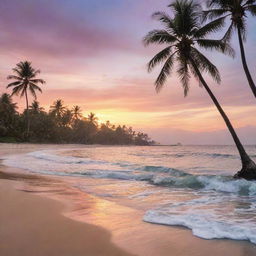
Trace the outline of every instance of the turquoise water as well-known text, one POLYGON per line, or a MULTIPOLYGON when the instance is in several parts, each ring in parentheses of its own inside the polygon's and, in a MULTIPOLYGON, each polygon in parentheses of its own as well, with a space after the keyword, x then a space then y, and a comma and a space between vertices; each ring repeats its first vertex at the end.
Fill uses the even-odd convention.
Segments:
MULTIPOLYGON (((247 240, 256 244, 256 182, 241 180, 233 180, 232 176, 240 169, 240 161, 235 146, 188 146, 166 147, 162 146, 156 147, 76 147, 72 146, 72 148, 63 150, 42 150, 14 156, 6 156, 3 163, 9 166, 21 168, 31 172, 57 176, 61 176, 73 186, 83 191, 108 200, 128 203, 132 207, 141 209, 145 212, 143 221, 159 224, 184 226, 192 230, 193 234, 199 237, 207 239, 224 238, 239 240, 247 240)), ((247 151, 256 162, 256 146, 248 146, 247 151)))

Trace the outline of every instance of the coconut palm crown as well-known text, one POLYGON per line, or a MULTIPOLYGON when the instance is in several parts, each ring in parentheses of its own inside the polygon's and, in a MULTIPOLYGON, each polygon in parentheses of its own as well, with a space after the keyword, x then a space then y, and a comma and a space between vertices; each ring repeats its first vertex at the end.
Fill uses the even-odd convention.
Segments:
POLYGON ((148 70, 149 72, 158 64, 164 63, 161 71, 156 81, 155 82, 156 90, 160 91, 174 67, 175 61, 177 65, 177 72, 184 89, 184 95, 187 96, 189 89, 189 81, 191 77, 191 74, 197 78, 199 78, 192 64, 192 60, 195 63, 201 73, 207 73, 219 84, 221 80, 219 72, 215 65, 202 53, 197 48, 202 48, 208 50, 215 50, 233 56, 234 52, 227 42, 220 40, 215 40, 206 38, 210 33, 218 31, 222 27, 224 26, 224 18, 211 22, 201 27, 201 19, 202 7, 194 1, 180 0, 182 1, 176 1, 169 6, 175 15, 172 19, 166 12, 157 12, 153 14, 152 18, 159 20, 164 25, 164 29, 153 30, 146 35, 143 41, 146 46, 150 44, 157 44, 168 45, 164 49, 154 56, 152 60, 148 64, 148 70))
POLYGON ((44 109, 44 108, 40 106, 40 103, 36 100, 34 100, 29 107, 29 109, 33 114, 37 114, 45 110, 44 109))
POLYGON ((229 41, 231 38, 234 31, 237 31, 238 37, 240 48, 243 67, 249 84, 254 95, 256 98, 256 86, 254 81, 249 70, 245 54, 244 43, 246 39, 246 34, 247 28, 246 19, 248 15, 256 16, 256 0, 208 0, 207 5, 209 10, 204 11, 204 19, 208 18, 211 20, 218 19, 216 20, 225 18, 226 19, 230 18, 230 23, 228 28, 223 38, 224 40, 229 41))
POLYGON ((19 95, 22 97, 25 95, 27 98, 27 90, 29 90, 32 95, 35 99, 37 98, 36 91, 42 92, 41 88, 37 85, 39 84, 43 84, 46 82, 42 79, 40 79, 36 78, 39 73, 40 75, 40 70, 35 70, 32 66, 31 62, 25 61, 17 64, 15 68, 13 68, 13 73, 14 71, 15 75, 10 75, 6 78, 8 79, 15 80, 15 81, 7 85, 7 88, 12 87, 13 87, 12 95, 19 95))
POLYGON ((75 105, 76 106, 73 106, 72 110, 73 118, 76 120, 80 119, 81 117, 82 119, 82 110, 79 106, 75 105))
POLYGON ((96 126, 98 125, 98 117, 96 117, 95 113, 92 113, 92 112, 88 115, 87 119, 90 123, 96 126))
POLYGON ((54 104, 50 106, 50 113, 55 116, 55 117, 60 118, 63 116, 67 109, 64 105, 64 104, 63 100, 59 99, 57 100, 53 103, 54 104))

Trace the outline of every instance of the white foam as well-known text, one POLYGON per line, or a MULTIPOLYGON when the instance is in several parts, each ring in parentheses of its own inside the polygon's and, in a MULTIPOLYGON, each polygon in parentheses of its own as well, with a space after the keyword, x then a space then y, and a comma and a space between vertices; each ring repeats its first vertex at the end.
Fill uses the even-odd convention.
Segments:
POLYGON ((237 240, 247 240, 251 242, 256 244, 256 225, 252 226, 251 223, 245 224, 241 224, 232 222, 227 220, 220 221, 213 220, 214 217, 210 214, 203 214, 197 213, 173 215, 168 215, 164 212, 162 212, 151 210, 146 213, 144 217, 144 221, 152 223, 168 225, 177 226, 183 226, 191 229, 194 235, 206 239, 224 239, 222 238, 237 240))

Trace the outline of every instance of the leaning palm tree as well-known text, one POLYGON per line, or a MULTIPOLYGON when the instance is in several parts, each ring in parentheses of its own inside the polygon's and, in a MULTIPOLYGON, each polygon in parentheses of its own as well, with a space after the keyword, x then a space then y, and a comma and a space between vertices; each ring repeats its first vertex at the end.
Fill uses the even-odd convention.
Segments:
POLYGON ((208 0, 208 3, 207 3, 209 10, 204 11, 205 18, 214 19, 216 18, 220 19, 225 18, 230 18, 231 22, 227 31, 224 36, 223 40, 230 40, 232 35, 233 31, 237 31, 240 48, 242 63, 249 85, 255 97, 256 97, 256 86, 253 80, 250 72, 248 66, 245 54, 244 43, 246 39, 246 23, 247 13, 251 14, 252 16, 256 16, 256 0, 208 0))
POLYGON ((32 66, 31 62, 25 61, 17 64, 15 68, 13 68, 13 73, 14 71, 15 75, 10 75, 6 78, 8 79, 15 80, 15 81, 7 85, 7 89, 8 88, 13 86, 12 95, 20 95, 22 98, 25 94, 26 101, 26 105, 27 127, 27 137, 29 134, 29 129, 30 125, 29 120, 29 113, 28 108, 29 110, 28 95, 28 89, 32 96, 36 99, 37 98, 36 91, 42 92, 41 88, 37 85, 40 84, 44 84, 45 82, 44 80, 36 78, 36 77, 40 72, 40 70, 35 70, 32 66))
POLYGON ((77 106, 73 106, 72 110, 73 118, 76 120, 80 119, 81 117, 82 119, 82 112, 81 107, 80 107, 76 105, 77 106))
POLYGON ((190 0, 178 0, 168 6, 173 10, 173 18, 163 12, 153 13, 153 17, 162 22, 165 28, 161 30, 157 29, 150 32, 144 37, 144 45, 157 44, 166 45, 164 49, 154 56, 148 65, 148 71, 151 71, 156 65, 164 62, 162 69, 155 83, 157 93, 162 89, 176 62, 177 68, 177 72, 184 90, 184 95, 187 96, 189 89, 189 81, 192 75, 199 80, 201 86, 206 90, 225 122, 232 136, 240 155, 242 164, 242 170, 235 175, 235 177, 242 177, 248 179, 256 179, 256 165, 249 157, 239 139, 229 119, 203 77, 203 72, 209 75, 219 84, 221 80, 219 72, 215 65, 204 55, 200 52, 198 48, 202 48, 206 50, 216 50, 226 54, 232 55, 233 51, 226 41, 206 39, 207 35, 219 29, 223 24, 223 20, 218 20, 202 26, 200 15, 201 11, 201 6, 190 0))

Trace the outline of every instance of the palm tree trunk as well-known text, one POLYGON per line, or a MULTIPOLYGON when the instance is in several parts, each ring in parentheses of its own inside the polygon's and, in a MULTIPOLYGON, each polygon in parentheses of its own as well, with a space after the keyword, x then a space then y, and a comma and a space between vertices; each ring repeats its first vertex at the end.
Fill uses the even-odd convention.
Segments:
POLYGON ((256 97, 256 87, 249 70, 246 59, 245 54, 245 52, 243 42, 241 31, 240 27, 239 29, 238 27, 238 35, 240 48, 242 61, 243 66, 247 79, 249 83, 249 85, 255 97, 256 97))
POLYGON ((28 139, 29 135, 30 127, 29 112, 29 108, 28 99, 27 90, 25 90, 26 105, 26 114, 27 124, 26 139, 28 139))
POLYGON ((217 108, 225 122, 227 127, 229 130, 232 136, 237 148, 239 152, 242 163, 242 170, 237 173, 234 177, 237 178, 244 178, 249 180, 256 179, 256 165, 250 158, 246 152, 231 123, 228 117, 222 108, 217 99, 214 95, 204 79, 196 64, 192 58, 190 58, 191 63, 200 80, 202 84, 206 90, 217 108))

